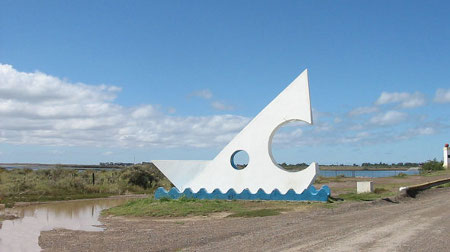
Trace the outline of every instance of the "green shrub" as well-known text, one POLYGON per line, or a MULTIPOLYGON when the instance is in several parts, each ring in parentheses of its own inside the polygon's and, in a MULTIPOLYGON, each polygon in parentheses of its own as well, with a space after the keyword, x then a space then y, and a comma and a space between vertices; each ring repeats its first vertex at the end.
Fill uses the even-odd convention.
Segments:
POLYGON ((443 164, 442 160, 441 162, 439 162, 435 159, 431 160, 430 160, 424 163, 421 168, 423 172, 424 171, 433 171, 444 170, 443 164))
POLYGON ((374 191, 375 194, 381 194, 389 192, 390 191, 384 188, 375 188, 374 191))
POLYGON ((155 176, 151 173, 151 171, 141 166, 133 166, 123 173, 121 176, 123 179, 127 180, 130 185, 134 185, 139 186, 145 189, 149 188, 153 185, 151 184, 156 181, 156 180, 155 176))

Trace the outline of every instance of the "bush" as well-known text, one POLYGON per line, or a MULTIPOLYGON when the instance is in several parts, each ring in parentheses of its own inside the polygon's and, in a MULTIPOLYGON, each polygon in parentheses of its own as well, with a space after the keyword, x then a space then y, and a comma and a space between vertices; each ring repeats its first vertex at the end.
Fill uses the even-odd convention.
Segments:
POLYGON ((435 159, 431 160, 430 160, 424 163, 421 168, 424 171, 433 171, 444 170, 443 163, 444 162, 439 162, 435 159))
POLYGON ((156 177, 152 174, 151 170, 145 167, 141 166, 132 166, 134 167, 127 168, 123 173, 121 176, 123 179, 127 180, 130 185, 134 185, 139 186, 145 189, 150 188, 152 187, 152 183, 156 182, 156 177))
POLYGON ((58 167, 51 169, 34 170, 28 169, 11 169, 13 170, 0 169, 0 203, 4 203, 21 201, 50 200, 61 200, 69 198, 73 198, 88 197, 98 195, 103 197, 109 194, 138 193, 151 193, 156 188, 160 186, 168 189, 172 186, 169 180, 153 165, 137 165, 118 170, 86 170, 80 171, 58 167), (93 183, 93 175, 95 178, 95 183, 93 183))
POLYGON ((375 194, 381 194, 389 192, 390 191, 384 188, 375 188, 374 191, 375 194))

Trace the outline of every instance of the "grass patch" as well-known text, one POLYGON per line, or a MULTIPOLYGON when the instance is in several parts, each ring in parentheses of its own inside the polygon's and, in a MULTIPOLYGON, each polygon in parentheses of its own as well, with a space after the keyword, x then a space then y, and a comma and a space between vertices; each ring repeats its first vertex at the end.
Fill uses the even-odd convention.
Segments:
POLYGON ((147 198, 130 201, 122 205, 108 209, 102 212, 103 215, 131 216, 172 217, 199 216, 206 216, 213 213, 224 212, 228 212, 234 217, 256 217, 277 215, 284 211, 303 211, 315 207, 321 207, 328 204, 326 203, 294 202, 278 201, 246 201, 234 200, 230 201, 226 200, 203 200, 182 198, 178 200, 164 199, 158 200, 147 198))
POLYGON ((421 170, 421 171, 420 175, 426 177, 431 177, 445 175, 450 175, 450 170, 443 170, 433 171, 429 171, 421 170))
POLYGON ((408 175, 405 173, 400 172, 400 173, 393 177, 398 178, 406 178, 408 175))
POLYGON ((384 188, 383 192, 375 193, 363 193, 359 194, 352 192, 353 193, 340 194, 339 197, 345 200, 350 201, 371 201, 379 199, 388 197, 393 196, 396 194, 394 193, 389 191, 385 189, 384 188))
POLYGON ((281 213, 280 209, 259 209, 255 210, 251 210, 243 211, 236 213, 232 214, 226 217, 243 217, 247 218, 254 217, 258 217, 273 216, 281 214, 281 213))
POLYGON ((178 200, 171 200, 167 199, 157 200, 148 198, 144 199, 138 199, 110 209, 106 210, 104 214, 131 216, 142 216, 163 217, 161 216, 178 217, 192 215, 206 215, 217 212, 225 212, 239 209, 240 207, 238 203, 234 201, 212 200, 205 200, 187 199, 183 198, 178 200))
POLYGON ((317 184, 324 184, 332 182, 342 182, 342 180, 346 178, 344 177, 346 176, 340 175, 336 177, 326 177, 318 176, 316 179, 314 183, 317 184))
POLYGON ((447 183, 437 186, 437 188, 446 188, 450 187, 450 183, 447 183))
POLYGON ((406 182, 402 183, 390 183, 392 184, 385 183, 381 184, 381 183, 375 185, 377 185, 376 189, 378 188, 382 188, 393 193, 399 192, 398 191, 398 189, 403 186, 410 184, 412 182, 406 182))
POLYGON ((388 189, 382 188, 375 188, 374 191, 375 194, 384 194, 390 192, 388 189))

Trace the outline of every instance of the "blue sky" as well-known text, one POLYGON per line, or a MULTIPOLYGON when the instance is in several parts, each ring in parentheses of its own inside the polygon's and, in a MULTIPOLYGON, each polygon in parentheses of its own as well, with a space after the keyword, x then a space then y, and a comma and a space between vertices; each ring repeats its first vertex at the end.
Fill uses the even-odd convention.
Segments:
POLYGON ((276 161, 291 163, 316 161, 320 163, 403 162, 408 161, 419 162, 434 158, 442 159, 442 147, 450 138, 449 130, 450 78, 450 3, 444 1, 338 1, 166 1, 3 1, 0 15, 0 162, 96 163, 103 161, 147 161, 153 159, 212 159, 240 129, 307 67, 308 69, 315 126, 290 125, 278 133, 273 147, 276 161))

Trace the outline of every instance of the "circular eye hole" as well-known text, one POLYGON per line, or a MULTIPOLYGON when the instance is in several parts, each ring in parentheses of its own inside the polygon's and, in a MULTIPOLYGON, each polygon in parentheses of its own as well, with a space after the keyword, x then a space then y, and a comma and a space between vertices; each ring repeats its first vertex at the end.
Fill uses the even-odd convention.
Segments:
POLYGON ((249 161, 249 156, 247 152, 243 150, 236 150, 232 155, 230 161, 233 168, 237 170, 241 170, 245 168, 248 165, 249 161))

